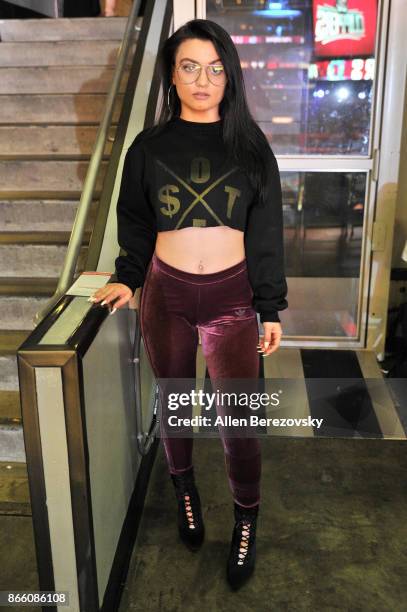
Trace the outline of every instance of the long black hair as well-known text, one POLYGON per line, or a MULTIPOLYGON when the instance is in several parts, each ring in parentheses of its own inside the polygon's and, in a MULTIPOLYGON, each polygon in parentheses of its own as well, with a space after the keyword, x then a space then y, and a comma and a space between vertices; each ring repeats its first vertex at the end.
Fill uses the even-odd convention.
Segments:
POLYGON ((203 40, 210 40, 213 44, 225 69, 227 81, 223 98, 219 106, 219 113, 223 121, 223 139, 227 153, 247 174, 252 186, 257 192, 257 201, 262 205, 265 197, 267 180, 270 168, 267 163, 270 146, 265 135, 252 116, 248 106, 244 81, 238 53, 234 44, 228 32, 214 21, 203 19, 194 19, 187 22, 178 29, 166 40, 159 50, 157 60, 161 78, 163 93, 157 126, 162 126, 174 117, 180 116, 181 110, 181 102, 174 87, 171 88, 169 100, 170 108, 167 103, 167 93, 172 83, 172 70, 175 63, 176 52, 180 44, 187 39, 196 38, 203 40))

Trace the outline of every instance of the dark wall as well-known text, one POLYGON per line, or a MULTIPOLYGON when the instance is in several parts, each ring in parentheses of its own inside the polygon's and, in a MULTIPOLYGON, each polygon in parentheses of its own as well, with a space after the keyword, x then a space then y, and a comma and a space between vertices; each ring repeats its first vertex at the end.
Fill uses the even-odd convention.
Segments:
MULTIPOLYGON (((65 0, 64 5, 64 17, 90 17, 99 16, 101 12, 100 4, 99 0, 65 0)), ((35 11, 21 7, 16 6, 10 2, 4 0, 0 0, 0 19, 23 19, 46 18, 48 17, 35 11)))
POLYGON ((64 0, 64 17, 88 17, 99 16, 101 12, 100 4, 99 0, 81 0, 78 3, 78 0, 64 0))
POLYGON ((45 18, 45 16, 34 11, 21 7, 16 6, 13 4, 4 0, 0 0, 0 19, 26 19, 41 18, 45 18))

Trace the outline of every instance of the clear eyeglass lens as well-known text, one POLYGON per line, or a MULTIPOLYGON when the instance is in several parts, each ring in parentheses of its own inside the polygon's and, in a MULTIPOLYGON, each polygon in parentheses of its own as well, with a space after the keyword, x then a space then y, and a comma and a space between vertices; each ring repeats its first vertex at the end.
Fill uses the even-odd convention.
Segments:
MULTIPOLYGON (((199 64, 187 63, 179 65, 178 72, 181 80, 186 84, 192 83, 198 79, 200 73, 201 67, 199 64)), ((206 66, 206 70, 208 78, 212 84, 222 84, 225 79, 225 72, 222 64, 214 64, 206 66)))

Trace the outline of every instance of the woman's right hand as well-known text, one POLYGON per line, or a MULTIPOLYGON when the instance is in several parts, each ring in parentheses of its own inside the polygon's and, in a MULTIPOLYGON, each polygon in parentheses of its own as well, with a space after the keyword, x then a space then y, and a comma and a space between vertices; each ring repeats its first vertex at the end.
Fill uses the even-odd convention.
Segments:
POLYGON ((122 283, 109 283, 98 289, 95 293, 90 296, 88 301, 91 301, 95 303, 101 302, 101 306, 107 304, 109 309, 111 310, 110 314, 113 314, 117 308, 123 307, 133 296, 133 291, 126 285, 122 283), (113 309, 111 307, 111 302, 114 301, 113 309))

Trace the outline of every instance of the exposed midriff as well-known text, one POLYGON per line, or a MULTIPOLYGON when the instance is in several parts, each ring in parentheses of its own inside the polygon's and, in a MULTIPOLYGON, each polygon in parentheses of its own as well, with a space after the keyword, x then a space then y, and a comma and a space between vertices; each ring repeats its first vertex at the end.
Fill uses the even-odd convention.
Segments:
POLYGON ((241 262, 245 258, 244 237, 244 232, 226 226, 222 227, 209 227, 205 228, 195 227, 189 227, 178 230, 158 232, 155 247, 155 252, 158 258, 178 269, 193 273, 211 273, 220 271, 241 262))

